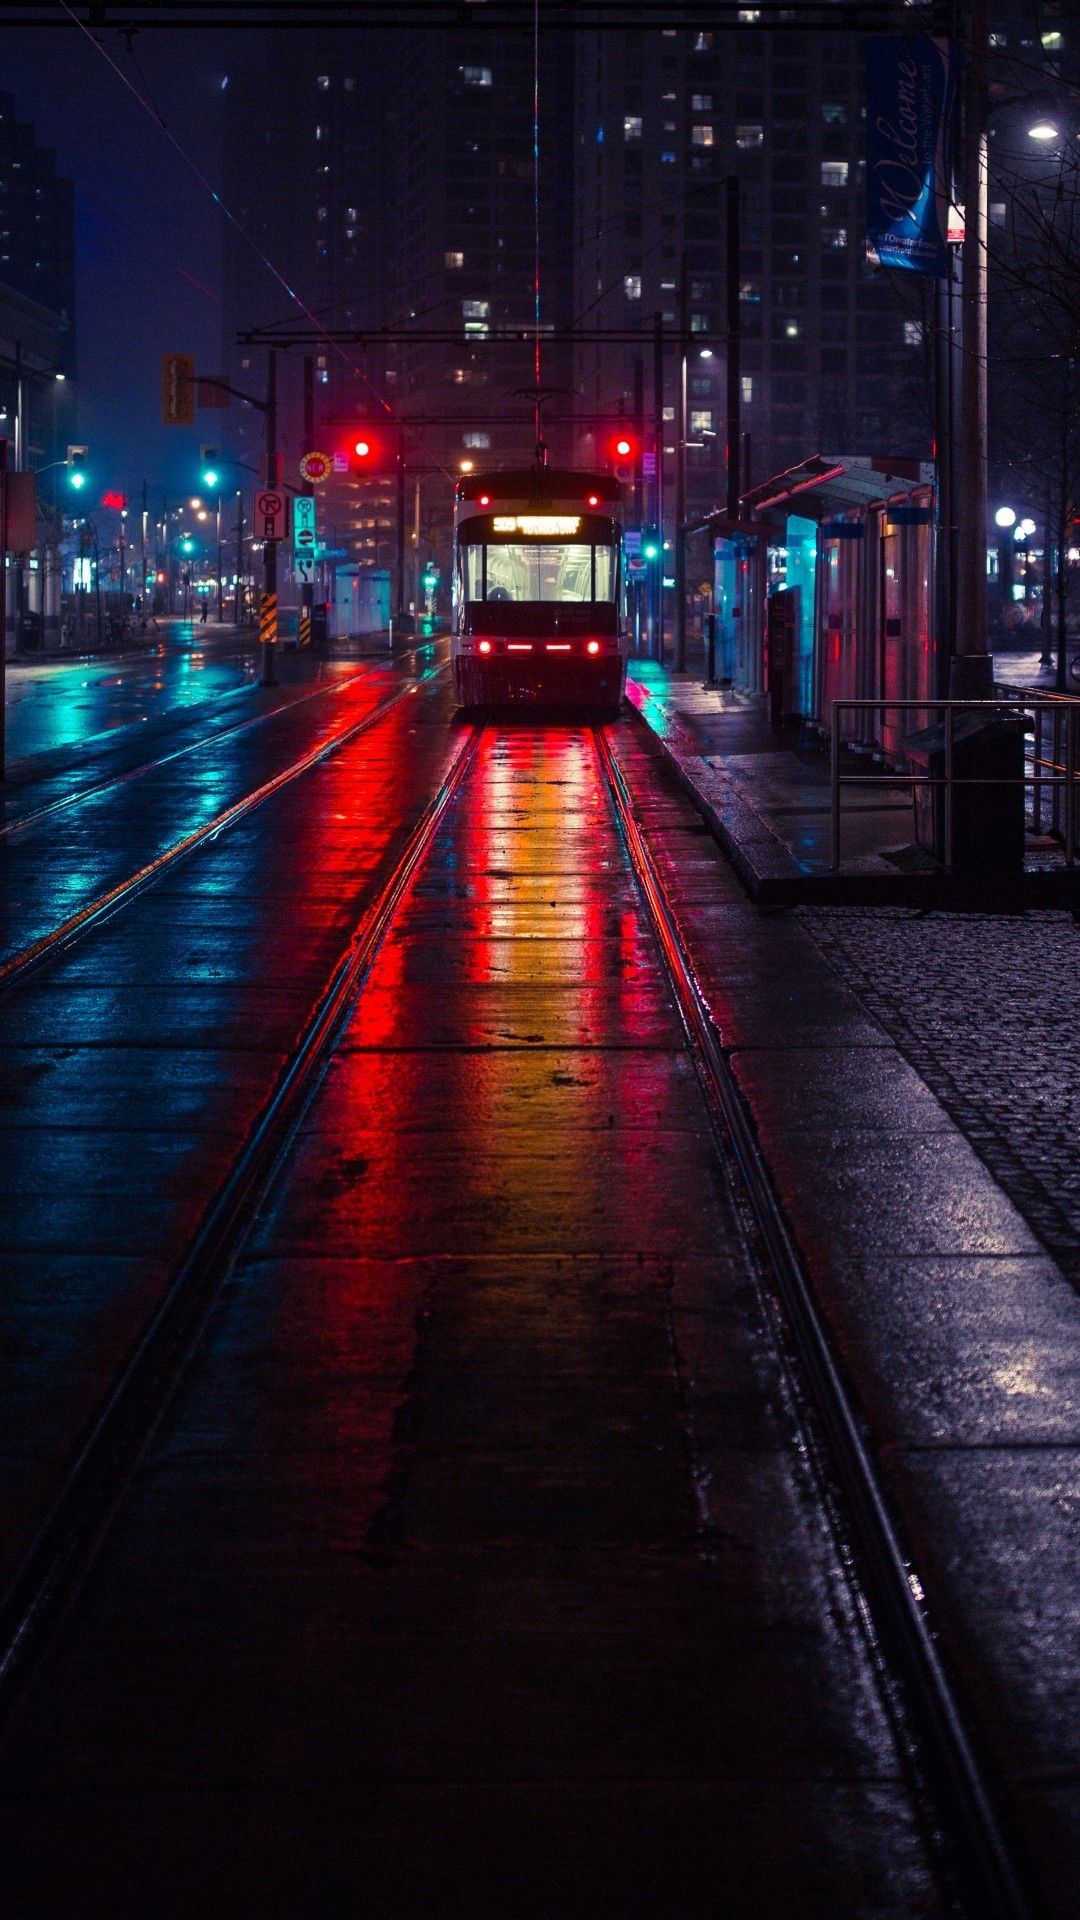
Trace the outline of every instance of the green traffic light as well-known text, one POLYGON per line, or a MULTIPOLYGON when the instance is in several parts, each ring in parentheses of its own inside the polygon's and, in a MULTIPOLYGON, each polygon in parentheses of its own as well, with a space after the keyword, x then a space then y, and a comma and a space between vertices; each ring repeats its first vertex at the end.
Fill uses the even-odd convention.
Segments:
POLYGON ((212 469, 205 469, 202 476, 204 485, 210 488, 214 488, 218 485, 219 477, 217 471, 212 469))
POLYGON ((642 550, 645 558, 651 560, 657 558, 659 554, 659 546, 654 542, 649 542, 644 545, 642 550))
POLYGON ((69 473, 69 484, 74 490, 79 491, 86 485, 86 475, 80 471, 76 470, 69 473))

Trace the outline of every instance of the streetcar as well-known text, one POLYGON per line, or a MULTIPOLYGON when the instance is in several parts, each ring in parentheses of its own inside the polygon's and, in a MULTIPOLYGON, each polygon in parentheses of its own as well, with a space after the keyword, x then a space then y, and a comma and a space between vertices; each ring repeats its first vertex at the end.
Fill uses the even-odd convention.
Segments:
POLYGON ((460 706, 549 703, 584 707, 606 719, 619 714, 627 663, 627 627, 623 614, 621 489, 612 475, 540 466, 469 474, 458 482, 455 497, 452 655, 455 692, 460 706))

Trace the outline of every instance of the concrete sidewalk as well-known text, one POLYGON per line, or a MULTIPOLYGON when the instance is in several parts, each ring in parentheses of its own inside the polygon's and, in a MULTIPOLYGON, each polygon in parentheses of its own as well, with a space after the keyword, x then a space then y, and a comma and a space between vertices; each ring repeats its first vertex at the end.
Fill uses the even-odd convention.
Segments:
POLYGON ((708 823, 752 898, 760 904, 939 906, 964 902, 981 906, 1070 906, 1080 901, 1078 876, 1034 851, 1015 883, 972 880, 944 872, 917 842, 912 789, 883 777, 880 786, 844 789, 840 870, 833 872, 829 744, 808 728, 771 726, 765 700, 747 698, 728 689, 703 687, 700 677, 635 657, 630 663, 626 693, 684 789, 708 823))

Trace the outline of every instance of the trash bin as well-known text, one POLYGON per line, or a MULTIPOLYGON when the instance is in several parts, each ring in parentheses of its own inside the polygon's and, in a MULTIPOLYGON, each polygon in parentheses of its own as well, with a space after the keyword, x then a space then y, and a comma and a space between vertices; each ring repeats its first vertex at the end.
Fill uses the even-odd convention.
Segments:
POLYGON ((39 612, 27 611, 22 614, 20 625, 19 645, 22 651, 40 651, 43 644, 43 615, 39 612))
MULTIPOLYGON (((962 873, 1022 872, 1025 816, 1024 763, 1025 724, 1021 718, 1002 712, 990 715, 961 709, 954 712, 952 761, 954 781, 990 781, 1003 783, 983 786, 953 786, 953 869, 962 873)), ((942 860, 948 856, 945 841, 945 787, 920 786, 915 789, 916 841, 942 860)), ((908 736, 905 747, 911 772, 944 780, 946 768, 946 725, 943 719, 908 736)))
POLYGON ((328 643, 328 607, 326 603, 313 604, 311 611, 311 645, 315 650, 325 651, 328 643))

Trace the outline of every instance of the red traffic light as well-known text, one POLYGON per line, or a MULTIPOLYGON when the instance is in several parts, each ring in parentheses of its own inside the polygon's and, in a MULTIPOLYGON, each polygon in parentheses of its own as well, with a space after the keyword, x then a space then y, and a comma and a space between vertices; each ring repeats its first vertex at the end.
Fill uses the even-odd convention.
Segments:
POLYGON ((610 457, 617 465, 625 467, 635 465, 639 459, 640 447, 637 437, 628 431, 623 430, 612 436, 609 442, 610 457))
POLYGON ((372 450, 371 442, 365 438, 361 438, 355 443, 353 451, 358 459, 366 459, 370 457, 372 450))
POLYGON ((372 471, 383 462, 386 450, 382 436, 367 428, 356 428, 347 445, 347 449, 350 465, 365 471, 372 471))

